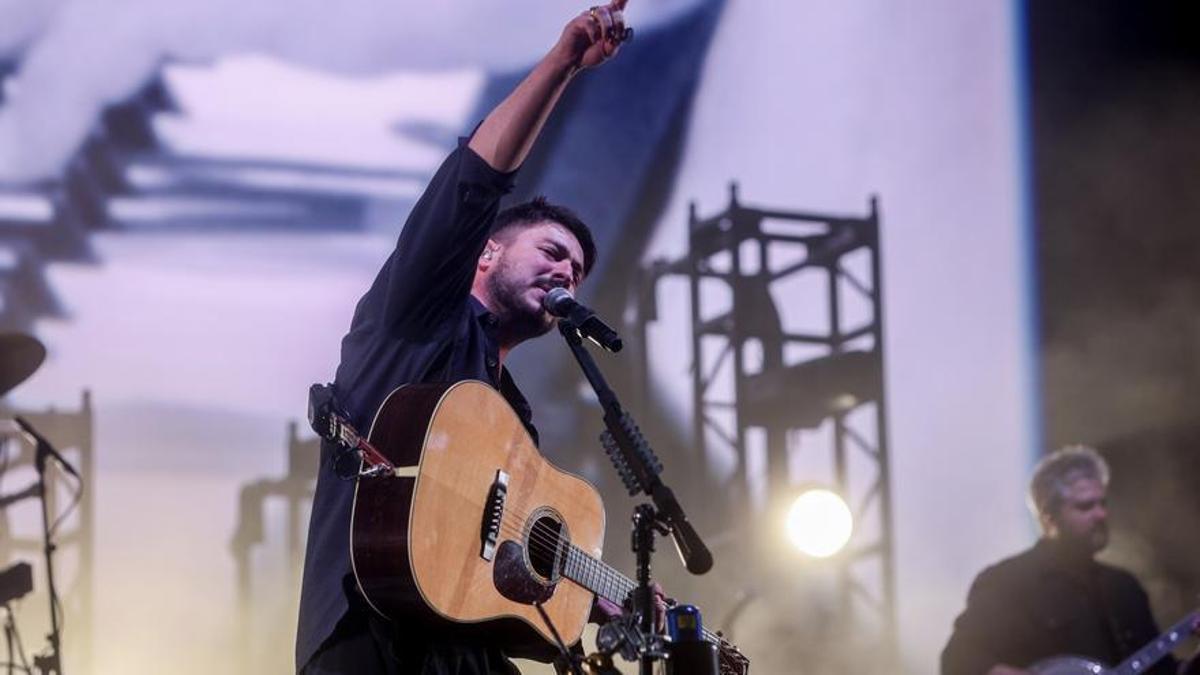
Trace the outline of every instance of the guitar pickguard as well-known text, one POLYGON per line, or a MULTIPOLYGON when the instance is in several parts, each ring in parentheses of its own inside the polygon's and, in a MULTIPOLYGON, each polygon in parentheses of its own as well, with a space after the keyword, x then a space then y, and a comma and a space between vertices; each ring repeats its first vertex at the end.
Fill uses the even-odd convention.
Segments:
POLYGON ((508 600, 524 604, 544 603, 553 596, 555 585, 544 583, 535 577, 526 564, 523 547, 515 541, 507 540, 500 544, 493 565, 493 582, 498 592, 508 600))

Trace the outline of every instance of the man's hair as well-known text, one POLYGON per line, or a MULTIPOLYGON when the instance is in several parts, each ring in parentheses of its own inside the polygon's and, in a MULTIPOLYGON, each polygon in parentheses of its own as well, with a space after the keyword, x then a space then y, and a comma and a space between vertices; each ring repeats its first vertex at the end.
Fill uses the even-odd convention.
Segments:
POLYGON ((1036 466, 1030 483, 1028 499, 1030 508, 1036 516, 1053 515, 1063 504, 1065 494, 1070 485, 1080 479, 1093 479, 1105 486, 1109 483, 1109 468, 1106 462, 1095 449, 1082 445, 1072 445, 1064 447, 1045 456, 1036 466))
POLYGON ((595 262, 597 254, 593 237, 587 225, 569 208, 549 202, 544 196, 539 196, 529 201, 515 205, 503 210, 496 216, 488 236, 500 238, 505 230, 514 230, 547 222, 555 223, 567 229, 578 241, 583 253, 583 274, 587 275, 591 270, 595 262))

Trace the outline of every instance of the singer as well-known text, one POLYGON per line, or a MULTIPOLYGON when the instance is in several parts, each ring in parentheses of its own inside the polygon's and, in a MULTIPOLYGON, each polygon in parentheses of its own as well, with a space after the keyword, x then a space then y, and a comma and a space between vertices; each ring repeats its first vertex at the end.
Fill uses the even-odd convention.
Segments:
MULTIPOLYGON (((551 329, 556 319, 542 305, 550 289, 576 290, 593 266, 597 253, 588 227, 570 210, 541 198, 500 211, 498 205, 563 91, 580 72, 610 60, 630 33, 621 14, 626 0, 615 0, 609 5, 591 8, 570 21, 550 51, 508 97, 446 159, 411 212, 395 248, 356 307, 349 331, 344 338, 334 384, 338 402, 358 429, 370 429, 373 414, 391 391, 402 384, 476 379, 493 385, 507 400, 536 440, 530 407, 503 365, 512 348, 551 329)), ((505 655, 504 643, 464 639, 433 625, 395 625, 369 610, 353 582, 347 543, 355 483, 338 473, 332 446, 323 447, 307 542, 296 652, 298 673, 517 673, 505 655)), ((610 616, 620 609, 606 603, 592 613, 595 618, 610 616)))

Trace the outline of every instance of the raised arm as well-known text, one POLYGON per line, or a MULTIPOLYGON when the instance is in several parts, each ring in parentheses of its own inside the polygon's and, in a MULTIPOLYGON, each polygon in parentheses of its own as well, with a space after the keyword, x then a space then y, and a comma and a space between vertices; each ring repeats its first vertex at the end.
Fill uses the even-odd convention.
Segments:
POLYGON ((513 92, 487 116, 470 141, 469 147, 494 169, 505 172, 512 171, 522 164, 550 113, 569 82, 580 70, 598 65, 612 58, 629 33, 624 23, 623 10, 627 0, 614 0, 611 4, 591 8, 569 22, 557 42, 513 92))
POLYGON ((367 306, 382 308, 381 320, 390 327, 405 334, 427 329, 446 317, 469 294, 476 264, 502 196, 510 189, 514 170, 521 165, 567 83, 581 70, 612 59, 627 34, 622 13, 625 0, 615 0, 611 5, 589 9, 570 21, 551 50, 514 91, 486 117, 464 148, 457 149, 443 164, 411 211, 393 253, 372 290, 372 298, 382 294, 382 303, 367 306))

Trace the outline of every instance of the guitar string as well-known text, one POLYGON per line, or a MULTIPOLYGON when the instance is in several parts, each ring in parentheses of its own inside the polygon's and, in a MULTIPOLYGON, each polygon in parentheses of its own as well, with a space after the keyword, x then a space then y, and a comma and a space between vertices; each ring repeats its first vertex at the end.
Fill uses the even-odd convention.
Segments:
MULTIPOLYGON (((506 534, 518 540, 528 539, 527 549, 553 559, 564 541, 558 534, 549 532, 548 525, 539 529, 537 521, 530 528, 527 536, 523 524, 533 513, 520 514, 515 511, 509 511, 502 515, 498 530, 500 534, 506 534), (513 523, 514 518, 522 523, 513 523)), ((606 595, 610 590, 623 591, 627 595, 637 587, 636 583, 610 565, 585 552, 567 540, 568 554, 573 551, 581 558, 580 573, 591 573, 589 580, 597 588, 587 588, 600 595, 606 595)), ((582 580, 570 579, 580 584, 582 580)), ((484 505, 472 505, 482 509, 484 505)), ((564 568, 568 560, 563 560, 564 568)))
MULTIPOLYGON (((589 554, 551 530, 549 525, 540 526, 537 521, 530 525, 526 534, 524 523, 533 513, 522 514, 514 510, 506 510, 501 518, 499 532, 518 540, 526 540, 529 551, 552 559, 565 542, 568 556, 573 552, 577 555, 580 576, 589 573, 589 590, 611 601, 616 601, 608 595, 612 590, 627 595, 637 588, 637 583, 607 563, 589 554)), ((720 644, 722 639, 707 629, 702 629, 705 639, 720 644)), ((564 573, 567 578, 581 585, 585 585, 583 579, 576 579, 564 573)), ((562 561, 565 568, 569 558, 562 561)), ((625 602, 623 597, 618 605, 625 602)), ((477 505, 481 510, 483 505, 477 505)))
MULTIPOLYGON (((548 532, 548 527, 539 528, 536 523, 529 527, 529 541, 538 544, 537 551, 544 555, 552 555, 564 540, 556 534, 548 532)), ((531 514, 521 514, 513 510, 505 513, 501 520, 500 529, 502 534, 507 534, 518 540, 526 538, 525 527, 522 523, 527 520, 531 514), (514 524, 513 520, 522 521, 514 524)), ((624 575, 606 563, 586 553, 567 540, 568 545, 584 557, 585 561, 604 574, 606 579, 621 582, 625 585, 629 585, 633 583, 624 575)))
MULTIPOLYGON (((568 541, 568 547, 582 557, 583 571, 592 571, 594 579, 598 574, 596 586, 606 582, 606 588, 588 588, 599 595, 607 595, 610 589, 615 589, 619 594, 622 590, 626 595, 638 587, 636 583, 610 565, 594 557, 568 541)), ((564 541, 556 534, 549 532, 549 526, 538 527, 536 522, 529 527, 529 550, 551 558, 564 541)), ((531 514, 523 516, 514 510, 503 514, 500 526, 501 533, 505 533, 519 540, 526 537, 524 525, 512 522, 514 520, 525 522, 531 514)), ((707 636, 715 642, 718 638, 705 629, 707 636)), ((582 580, 571 579, 577 583, 582 580)))
MULTIPOLYGON (((587 580, 593 588, 587 589, 599 595, 608 596, 613 589, 619 593, 623 591, 626 596, 637 588, 637 583, 605 562, 587 553, 569 541, 554 533, 548 525, 539 526, 537 521, 530 525, 526 534, 524 523, 533 513, 522 514, 514 510, 507 510, 501 517, 499 533, 508 535, 518 540, 526 540, 529 551, 551 558, 566 542, 568 558, 562 562, 565 569, 571 551, 576 554, 581 574, 591 573, 587 580)), ((710 641, 720 644, 721 638, 707 629, 702 629, 704 636, 710 641)), ((584 580, 564 574, 569 579, 583 586, 584 580)), ((483 505, 474 505, 482 510, 483 505)), ((610 601, 615 599, 607 596, 610 601)))
MULTIPOLYGON (((633 582, 610 565, 588 554, 567 540, 568 550, 576 552, 580 559, 581 571, 593 573, 593 578, 600 582, 608 582, 609 586, 616 587, 618 591, 630 586, 634 586, 633 582)), ((564 543, 563 539, 546 531, 548 527, 539 528, 536 524, 530 528, 528 549, 546 557, 552 556, 564 543)), ((517 539, 525 538, 524 526, 502 522, 501 530, 517 539)), ((602 589, 588 589, 598 592, 602 589)))
MULTIPOLYGON (((592 572, 591 584, 597 588, 587 588, 598 595, 605 595, 610 588, 615 588, 619 593, 622 589, 627 596, 637 588, 637 583, 605 562, 585 552, 577 546, 566 540, 567 557, 563 562, 564 576, 583 586, 583 581, 567 575, 565 569, 570 560, 570 553, 575 552, 580 573, 592 572), (608 585, 601 589, 601 583, 608 585)), ((549 526, 538 527, 538 521, 529 527, 528 538, 530 544, 538 544, 536 549, 540 554, 553 556, 556 551, 560 549, 564 541, 557 533, 549 532, 549 526)), ((513 523, 513 519, 505 516, 514 515, 516 520, 527 521, 532 513, 518 514, 514 510, 502 515, 498 530, 520 540, 526 537, 524 524, 513 523)), ((706 628, 702 628, 702 635, 709 641, 721 646, 729 643, 706 628)), ((533 546, 527 546, 531 551, 535 550, 533 546)))
MULTIPOLYGON (((580 559, 583 567, 599 573, 600 581, 609 583, 610 587, 615 587, 619 594, 622 590, 626 596, 638 587, 635 582, 606 563, 588 554, 578 547, 567 541, 568 553, 575 552, 580 559)), ((543 527, 540 532, 543 536, 537 543, 543 547, 549 546, 553 549, 559 547, 563 542, 554 535, 544 532, 549 528, 543 527)), ((702 628, 702 633, 706 640, 719 645, 724 642, 722 638, 706 628, 702 628)), ((590 589, 602 596, 608 596, 607 589, 590 589)), ((536 524, 530 528, 530 535, 539 533, 539 529, 536 524)), ((577 583, 582 582, 568 575, 563 575, 577 583)), ((543 554, 550 553, 544 548, 540 548, 539 552, 543 554)), ((520 526, 509 526, 510 530, 520 526)), ((605 597, 611 601, 612 597, 605 597)))
MULTIPOLYGON (((615 587, 620 591, 636 585, 624 575, 606 563, 588 554, 578 547, 566 540, 569 550, 575 552, 580 557, 585 571, 589 571, 599 574, 599 580, 615 587)), ((549 532, 547 526, 540 527, 535 523, 530 529, 529 535, 530 541, 530 550, 545 556, 552 556, 561 545, 564 540, 556 534, 549 532)), ((509 535, 521 538, 524 533, 523 526, 508 523, 509 535)), ((505 523, 502 522, 501 528, 505 530, 505 523)))
MULTIPOLYGON (((611 566, 585 552, 567 540, 568 547, 580 556, 583 570, 592 572, 594 577, 598 576, 597 581, 604 582, 620 591, 628 587, 636 587, 635 583, 611 566)), ((536 523, 528 529, 529 550, 548 557, 552 556, 565 540, 548 532, 548 525, 540 528, 536 523)), ((500 532, 519 540, 526 538, 524 525, 509 522, 508 518, 502 518, 500 532)), ((601 589, 588 589, 600 593, 601 589)))
MULTIPOLYGON (((601 580, 607 582, 628 594, 635 590, 637 586, 635 582, 611 566, 585 552, 570 542, 566 540, 568 555, 573 551, 578 557, 578 562, 595 572, 599 572, 601 580)), ((535 535, 540 535, 539 541, 535 542, 539 545, 539 552, 543 554, 550 553, 561 546, 564 540, 547 531, 549 526, 538 527, 537 522, 530 527, 529 534, 531 538, 535 535)), ((702 628, 702 633, 706 640, 721 645, 725 640, 706 628, 702 628)), ((524 530, 522 526, 508 523, 508 530, 524 530)), ((569 575, 563 574, 573 581, 580 582, 569 575)), ((597 588, 594 592, 606 595, 597 588)), ((502 522, 502 529, 506 525, 502 522)))

